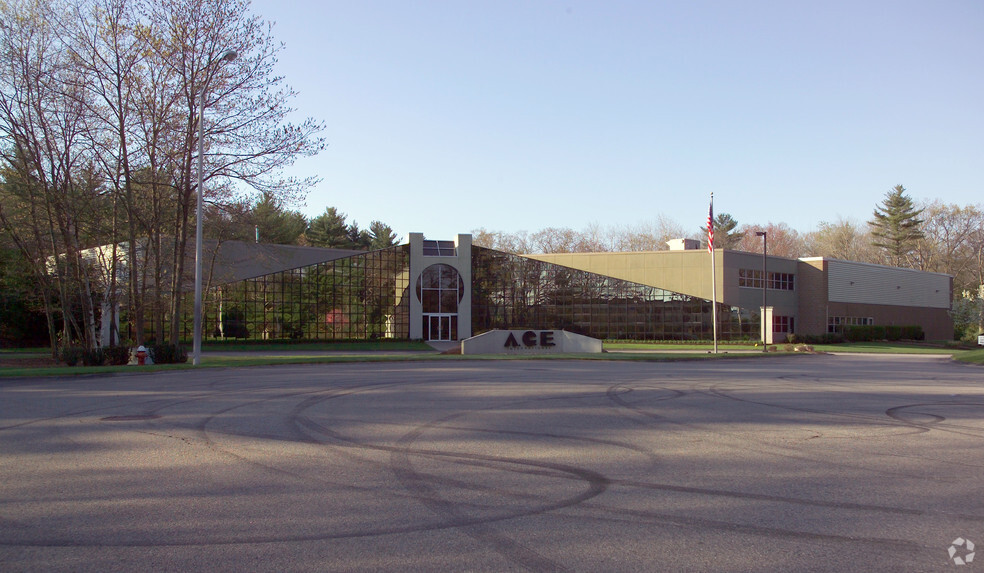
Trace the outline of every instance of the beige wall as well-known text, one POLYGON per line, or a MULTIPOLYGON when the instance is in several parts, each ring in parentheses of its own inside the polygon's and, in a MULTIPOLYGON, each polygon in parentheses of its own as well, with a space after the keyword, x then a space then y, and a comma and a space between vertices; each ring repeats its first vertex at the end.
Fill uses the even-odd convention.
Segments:
MULTIPOLYGON (((819 258, 793 259, 769 256, 766 261, 767 271, 795 274, 795 291, 767 290, 766 304, 779 316, 792 316, 795 320, 794 331, 799 334, 819 335, 826 333, 828 316, 873 317, 878 325, 921 325, 930 340, 952 338, 952 323, 948 311, 952 279, 946 275, 819 258), (862 282, 868 286, 849 297, 831 295, 834 284, 842 295, 846 288, 853 288, 862 282), (881 301, 893 304, 873 304, 881 301)), ((712 296, 710 255, 704 250, 626 253, 588 253, 527 255, 534 259, 643 284, 710 300, 712 296)), ((717 302, 757 311, 762 305, 762 289, 738 287, 740 269, 761 270, 762 254, 716 250, 717 302)))
MULTIPOLYGON (((626 253, 586 253, 525 255, 530 258, 660 288, 709 300, 712 296, 711 265, 710 255, 704 250, 686 251, 632 252, 626 253)), ((723 302, 723 262, 724 252, 718 249, 715 253, 717 270, 716 277, 719 301, 723 302)))
MULTIPOLYGON (((709 300, 712 298, 711 259, 706 250, 689 250, 628 253, 587 253, 526 255, 535 259, 664 289, 709 300)), ((762 304, 762 292, 760 288, 739 287, 739 268, 758 270, 762 269, 762 255, 733 251, 715 250, 716 301, 731 306, 758 309, 762 304)), ((776 315, 795 316, 798 303, 795 291, 770 290, 767 294, 767 306, 774 306, 776 315)), ((767 271, 795 274, 797 270, 797 260, 769 256, 766 261, 767 271)))

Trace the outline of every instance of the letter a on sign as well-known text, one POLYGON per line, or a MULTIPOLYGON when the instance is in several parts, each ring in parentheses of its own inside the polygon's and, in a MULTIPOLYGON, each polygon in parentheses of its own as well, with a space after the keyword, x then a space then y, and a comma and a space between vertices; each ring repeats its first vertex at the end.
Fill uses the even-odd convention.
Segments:
POLYGON ((512 333, 510 333, 504 345, 504 347, 508 348, 513 347, 518 347, 519 345, 517 341, 512 333))

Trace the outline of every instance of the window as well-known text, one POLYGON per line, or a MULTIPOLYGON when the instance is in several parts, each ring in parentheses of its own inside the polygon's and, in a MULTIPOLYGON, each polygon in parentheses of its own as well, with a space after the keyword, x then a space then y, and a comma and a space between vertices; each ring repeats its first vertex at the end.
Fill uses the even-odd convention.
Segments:
POLYGON ((790 333, 794 332, 794 317, 773 315, 773 332, 778 333, 790 333))
POLYGON ((739 287, 762 288, 762 270, 743 269, 739 269, 739 287))
POLYGON ((874 321, 873 317, 849 317, 833 316, 828 318, 828 326, 827 333, 833 333, 842 332, 844 326, 869 326, 874 325, 874 321))
POLYGON ((418 279, 417 284, 417 295, 422 304, 422 312, 427 313, 449 313, 454 314, 458 313, 458 305, 464 293, 464 285, 457 270, 448 265, 438 264, 426 268, 418 279))
POLYGON ((456 256, 456 249, 453 241, 423 240, 423 256, 456 256))
POLYGON ((770 280, 769 288, 775 290, 786 290, 790 291, 794 290, 794 275, 789 273, 769 273, 769 282, 770 280))
MULTIPOLYGON (((790 291, 794 290, 794 274, 769 272, 768 275, 768 288, 772 290, 785 290, 790 291)), ((762 289, 762 271, 750 269, 739 269, 739 287, 757 288, 762 289)))

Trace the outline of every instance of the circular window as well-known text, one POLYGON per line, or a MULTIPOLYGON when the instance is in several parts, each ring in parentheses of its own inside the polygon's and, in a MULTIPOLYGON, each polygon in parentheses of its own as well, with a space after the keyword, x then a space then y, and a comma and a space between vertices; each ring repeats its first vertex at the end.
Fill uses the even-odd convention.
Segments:
POLYGON ((417 296, 422 305, 422 312, 427 313, 457 314, 458 310, 458 305, 464 293, 464 285, 457 270, 447 264, 437 264, 426 268, 418 279, 416 287, 417 296))

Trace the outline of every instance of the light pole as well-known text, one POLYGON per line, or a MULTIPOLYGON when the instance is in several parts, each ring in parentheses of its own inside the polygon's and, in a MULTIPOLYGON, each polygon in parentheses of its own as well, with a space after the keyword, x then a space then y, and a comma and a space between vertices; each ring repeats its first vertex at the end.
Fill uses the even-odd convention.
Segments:
MULTIPOLYGON (((199 366, 201 358, 202 326, 202 263, 203 255, 202 251, 203 235, 203 196, 204 192, 203 181, 204 131, 204 114, 208 88, 208 75, 199 96, 199 128, 197 178, 196 234, 194 317, 193 352, 193 365, 199 366)), ((235 60, 239 54, 235 51, 230 49, 222 53, 216 61, 221 65, 222 63, 235 60)), ((211 62, 205 69, 211 66, 211 62)))
POLYGON ((756 232, 756 236, 761 236, 763 240, 762 275, 762 297, 761 326, 761 332, 763 347, 763 352, 767 352, 766 319, 768 277, 767 272, 767 231, 756 232))

